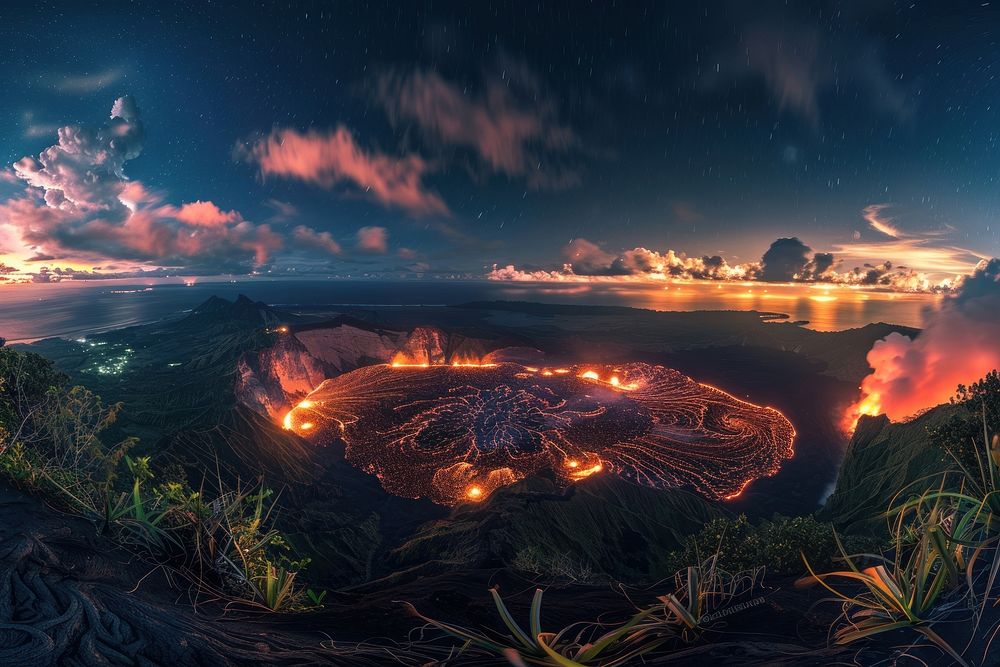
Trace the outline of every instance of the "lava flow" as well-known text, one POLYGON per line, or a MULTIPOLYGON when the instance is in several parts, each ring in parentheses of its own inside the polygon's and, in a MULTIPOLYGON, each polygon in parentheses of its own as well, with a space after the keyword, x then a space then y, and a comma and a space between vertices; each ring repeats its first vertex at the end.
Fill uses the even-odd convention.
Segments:
POLYGON ((795 430, 781 412, 741 401, 720 390, 696 382, 672 369, 639 363, 617 366, 591 365, 566 368, 532 368, 513 363, 464 362, 436 365, 395 361, 389 364, 370 366, 327 380, 285 416, 283 426, 311 439, 343 438, 347 461, 379 479, 387 492, 410 498, 426 497, 443 505, 482 500, 495 491, 546 468, 566 485, 596 474, 614 474, 651 488, 690 488, 713 500, 737 497, 755 479, 774 474, 791 454, 795 430))

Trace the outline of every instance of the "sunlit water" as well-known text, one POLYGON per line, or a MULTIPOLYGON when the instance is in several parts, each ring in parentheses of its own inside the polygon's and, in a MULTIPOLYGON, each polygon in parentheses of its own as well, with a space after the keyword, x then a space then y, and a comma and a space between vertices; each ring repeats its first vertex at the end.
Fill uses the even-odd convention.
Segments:
POLYGON ((879 321, 921 327, 923 311, 940 297, 920 294, 891 294, 833 287, 699 283, 669 286, 628 284, 546 284, 473 281, 420 281, 276 280, 253 279, 236 282, 199 282, 189 285, 179 281, 73 283, 0 286, 0 336, 12 342, 55 336, 74 336, 180 316, 213 295, 233 299, 239 294, 274 305, 447 305, 479 300, 510 300, 587 305, 620 305, 666 311, 719 310, 752 310, 787 314, 792 321, 808 321, 808 327, 820 330, 841 330, 879 321))

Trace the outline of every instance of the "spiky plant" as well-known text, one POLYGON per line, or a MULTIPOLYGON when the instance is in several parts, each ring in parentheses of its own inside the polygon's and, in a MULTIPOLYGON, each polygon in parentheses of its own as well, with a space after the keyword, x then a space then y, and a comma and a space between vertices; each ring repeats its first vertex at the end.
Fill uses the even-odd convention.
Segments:
POLYGON ((926 507, 928 511, 908 520, 905 512, 898 513, 894 524, 892 549, 888 557, 881 554, 848 554, 837 536, 837 543, 847 569, 820 574, 815 572, 804 554, 803 559, 810 574, 796 582, 799 587, 819 584, 835 596, 833 600, 842 603, 842 614, 833 636, 837 644, 847 644, 892 631, 908 629, 928 639, 958 664, 967 664, 958 651, 934 630, 934 626, 966 598, 961 568, 968 566, 965 554, 970 535, 959 526, 947 505, 939 499, 926 507), (833 578, 861 585, 859 593, 856 588, 838 589, 826 582, 833 578), (869 566, 858 564, 863 558, 876 564, 869 566))
POLYGON ((499 615, 509 634, 474 630, 429 618, 419 613, 412 605, 408 605, 416 616, 430 625, 463 642, 462 652, 474 651, 506 659, 515 666, 531 664, 547 667, 587 667, 591 666, 614 667, 629 664, 636 659, 653 651, 675 635, 671 626, 650 619, 657 608, 641 610, 626 622, 601 633, 597 624, 580 623, 571 625, 555 633, 542 631, 541 609, 543 590, 536 589, 529 611, 529 622, 527 631, 515 620, 495 587, 490 592, 499 615))

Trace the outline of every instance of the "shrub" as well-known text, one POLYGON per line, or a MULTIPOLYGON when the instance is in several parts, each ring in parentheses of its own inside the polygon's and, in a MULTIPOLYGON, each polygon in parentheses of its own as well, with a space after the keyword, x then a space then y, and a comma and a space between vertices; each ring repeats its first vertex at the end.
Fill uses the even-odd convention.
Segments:
MULTIPOLYGON (((800 554, 804 551, 818 568, 830 568, 840 557, 832 524, 817 521, 814 516, 786 517, 776 515, 772 520, 753 525, 744 514, 733 518, 718 518, 706 523, 702 530, 689 538, 683 549, 672 553, 670 560, 674 570, 686 563, 699 562, 709 555, 717 554, 720 568, 731 571, 745 571, 764 566, 771 573, 785 575, 801 575, 804 571, 800 554)), ((852 548, 873 541, 855 538, 848 541, 852 548)))
POLYGON ((1000 433, 1000 373, 996 369, 978 381, 968 386, 959 385, 951 403, 962 408, 958 412, 950 417, 943 425, 929 430, 928 435, 931 443, 949 454, 958 466, 973 469, 977 463, 979 446, 975 443, 980 441, 985 431, 991 434, 1000 433))

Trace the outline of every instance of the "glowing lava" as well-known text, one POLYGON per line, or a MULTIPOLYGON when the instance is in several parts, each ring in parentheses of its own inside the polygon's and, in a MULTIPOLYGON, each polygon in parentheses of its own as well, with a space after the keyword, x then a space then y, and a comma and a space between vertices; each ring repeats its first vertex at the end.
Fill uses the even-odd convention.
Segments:
POLYGON ((657 488, 687 487, 714 499, 735 497, 755 479, 775 473, 792 452, 794 428, 779 411, 747 403, 667 368, 638 363, 614 367, 595 365, 566 368, 537 369, 512 363, 486 364, 471 361, 436 365, 396 363, 366 367, 326 381, 285 416, 285 426, 313 440, 342 438, 347 462, 377 478, 387 492, 406 497, 425 497, 444 505, 483 500, 496 490, 547 468, 565 485, 599 474, 613 473, 641 485, 657 488))
POLYGON ((855 430, 858 419, 863 415, 876 416, 882 413, 881 396, 877 391, 866 395, 861 400, 850 407, 845 415, 843 422, 843 426, 846 432, 850 434, 855 430))

